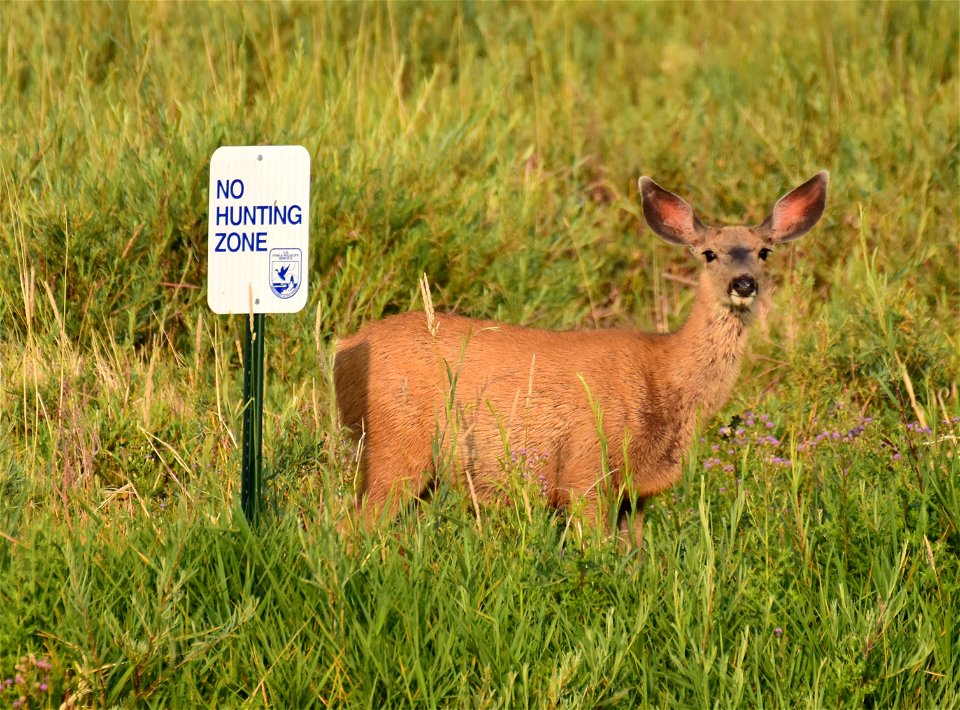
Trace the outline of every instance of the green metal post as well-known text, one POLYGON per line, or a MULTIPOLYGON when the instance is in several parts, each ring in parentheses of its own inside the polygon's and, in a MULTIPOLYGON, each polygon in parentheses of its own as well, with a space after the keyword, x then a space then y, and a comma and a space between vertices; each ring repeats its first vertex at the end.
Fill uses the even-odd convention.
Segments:
POLYGON ((264 313, 258 313, 246 319, 246 335, 244 355, 244 387, 243 396, 245 405, 243 423, 241 489, 241 506, 248 521, 254 526, 258 521, 262 502, 262 423, 264 380, 264 313))

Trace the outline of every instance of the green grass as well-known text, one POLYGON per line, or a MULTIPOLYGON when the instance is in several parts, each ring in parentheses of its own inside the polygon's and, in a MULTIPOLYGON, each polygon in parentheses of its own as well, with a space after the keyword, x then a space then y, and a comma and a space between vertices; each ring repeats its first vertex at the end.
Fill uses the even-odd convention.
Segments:
POLYGON ((1 705, 60 706, 347 706, 960 707, 960 458, 957 451, 960 284, 958 15, 952 3, 793 4, 462 4, 4 4, 0 10, 0 496, 0 684, 1 705), (778 286, 770 313, 758 324, 734 399, 688 454, 681 483, 649 504, 644 554, 624 554, 611 540, 575 545, 564 519, 523 494, 511 505, 482 508, 482 533, 467 495, 446 490, 350 549, 336 532, 336 518, 353 491, 355 470, 332 407, 331 362, 334 339, 377 317, 421 307, 418 278, 427 273, 437 309, 544 327, 675 328, 689 309, 696 264, 642 227, 635 178, 646 173, 687 198, 707 221, 760 221, 778 195, 823 167, 832 173, 827 212, 818 229, 771 260, 778 286), (267 318, 266 452, 270 506, 261 529, 250 531, 239 511, 242 320, 210 314, 204 293, 208 159, 219 144, 302 143, 312 155, 311 295, 303 313, 267 318))

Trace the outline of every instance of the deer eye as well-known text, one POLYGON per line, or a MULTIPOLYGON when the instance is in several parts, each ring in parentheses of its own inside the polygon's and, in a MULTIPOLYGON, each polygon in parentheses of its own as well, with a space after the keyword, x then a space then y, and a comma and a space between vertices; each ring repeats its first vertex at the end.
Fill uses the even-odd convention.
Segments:
POLYGON ((708 263, 713 261, 717 258, 715 253, 710 250, 705 250, 702 254, 708 263))
POLYGON ((762 248, 759 252, 759 258, 765 262, 767 258, 772 252, 772 250, 767 248, 762 248))

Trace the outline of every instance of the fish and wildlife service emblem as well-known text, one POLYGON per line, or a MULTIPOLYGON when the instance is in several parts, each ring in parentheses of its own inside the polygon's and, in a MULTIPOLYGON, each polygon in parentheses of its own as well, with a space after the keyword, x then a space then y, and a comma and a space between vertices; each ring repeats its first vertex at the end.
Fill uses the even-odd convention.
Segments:
POLYGON ((302 271, 302 253, 300 249, 294 248, 279 248, 270 250, 270 287, 272 292, 281 299, 291 298, 299 289, 302 281, 301 277, 302 271))

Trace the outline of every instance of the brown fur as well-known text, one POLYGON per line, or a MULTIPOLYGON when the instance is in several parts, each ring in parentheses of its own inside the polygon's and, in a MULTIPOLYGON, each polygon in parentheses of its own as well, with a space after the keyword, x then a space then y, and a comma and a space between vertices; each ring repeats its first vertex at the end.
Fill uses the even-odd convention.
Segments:
POLYGON ((337 401, 343 421, 361 441, 361 466, 364 473, 358 504, 369 527, 381 516, 394 517, 403 503, 425 491, 435 475, 435 447, 454 458, 454 484, 468 486, 481 501, 497 497, 506 481, 505 457, 521 448, 547 457, 537 470, 550 505, 579 509, 585 522, 598 524, 612 505, 625 500, 619 529, 640 544, 643 500, 675 484, 681 473, 681 459, 701 418, 709 418, 728 400, 739 373, 745 340, 756 298, 744 303, 732 296, 737 277, 753 278, 760 294, 765 288, 760 250, 802 235, 822 214, 827 177, 823 172, 778 202, 769 220, 759 227, 705 227, 685 202, 645 178, 640 181, 647 221, 660 236, 702 254, 708 250, 717 255, 703 270, 692 312, 684 326, 675 333, 662 335, 619 330, 557 332, 438 314, 432 331, 424 312, 407 313, 372 323, 339 343, 334 372, 337 401), (608 473, 605 478, 596 418, 586 391, 602 411, 602 430, 608 442, 608 473), (778 209, 790 222, 777 223, 778 209))

